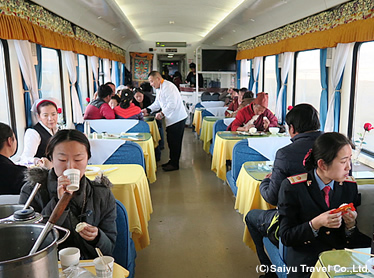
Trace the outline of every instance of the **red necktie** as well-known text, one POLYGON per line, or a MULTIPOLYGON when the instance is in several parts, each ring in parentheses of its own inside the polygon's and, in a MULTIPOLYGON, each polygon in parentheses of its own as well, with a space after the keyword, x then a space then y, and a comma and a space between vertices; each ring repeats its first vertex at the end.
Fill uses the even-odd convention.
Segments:
POLYGON ((325 186, 323 189, 325 196, 325 201, 328 207, 330 207, 329 196, 329 192, 331 189, 331 187, 329 186, 325 186))

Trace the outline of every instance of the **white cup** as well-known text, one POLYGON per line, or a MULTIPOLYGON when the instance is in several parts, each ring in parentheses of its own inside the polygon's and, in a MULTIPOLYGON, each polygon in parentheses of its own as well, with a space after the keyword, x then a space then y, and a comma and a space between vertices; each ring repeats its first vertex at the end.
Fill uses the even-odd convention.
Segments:
POLYGON ((63 172, 63 175, 67 176, 70 180, 71 184, 66 187, 67 190, 71 191, 75 191, 79 190, 80 178, 80 170, 76 169, 68 169, 63 172))
POLYGON ((59 259, 61 263, 61 266, 63 270, 71 266, 76 266, 79 264, 80 256, 80 249, 75 247, 68 247, 70 248, 65 248, 59 251, 59 259))
POLYGON ((97 277, 100 278, 112 278, 113 276, 113 272, 114 258, 109 256, 103 256, 102 258, 100 257, 95 258, 93 262, 95 266, 96 274, 97 277))
POLYGON ((252 134, 256 133, 257 132, 257 128, 253 127, 252 126, 249 130, 249 133, 252 134))

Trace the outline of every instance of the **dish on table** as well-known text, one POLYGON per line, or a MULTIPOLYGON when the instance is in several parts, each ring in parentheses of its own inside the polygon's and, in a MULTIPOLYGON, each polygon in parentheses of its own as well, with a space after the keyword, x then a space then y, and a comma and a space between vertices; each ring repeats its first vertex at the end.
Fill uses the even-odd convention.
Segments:
POLYGON ((105 134, 107 135, 103 136, 103 138, 110 139, 116 139, 120 138, 120 135, 112 134, 105 134))
POLYGON ((100 168, 98 167, 93 167, 90 166, 86 167, 85 175, 96 175, 100 170, 100 168))
POLYGON ((367 269, 370 273, 374 274, 374 259, 373 257, 371 258, 366 261, 366 265, 367 269))
POLYGON ((248 132, 244 131, 237 131, 237 133, 241 135, 256 136, 261 136, 266 135, 266 133, 262 131, 257 131, 253 133, 248 132))

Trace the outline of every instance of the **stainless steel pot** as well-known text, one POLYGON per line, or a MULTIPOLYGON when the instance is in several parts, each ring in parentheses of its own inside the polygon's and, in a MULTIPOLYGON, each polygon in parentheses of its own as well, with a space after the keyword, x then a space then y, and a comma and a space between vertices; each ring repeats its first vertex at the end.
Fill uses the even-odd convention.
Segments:
POLYGON ((40 213, 34 211, 34 210, 31 206, 27 209, 23 209, 25 205, 0 205, 0 224, 4 224, 25 223, 38 223, 42 221, 43 217, 40 213))
POLYGON ((44 224, 19 224, 15 225, 0 225, 0 244, 1 248, 0 255, 0 278, 19 278, 23 277, 34 278, 59 278, 57 251, 57 245, 64 241, 70 234, 69 230, 56 226, 48 234, 39 249, 39 251, 32 255, 28 255, 38 237, 44 228, 44 224), (56 228, 62 230, 66 233, 62 239, 58 240, 59 234, 56 228))

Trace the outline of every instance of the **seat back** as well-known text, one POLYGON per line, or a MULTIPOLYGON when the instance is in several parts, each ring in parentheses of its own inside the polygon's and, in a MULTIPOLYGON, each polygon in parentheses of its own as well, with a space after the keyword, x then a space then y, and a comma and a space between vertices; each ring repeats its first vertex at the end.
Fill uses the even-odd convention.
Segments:
POLYGON ((357 225, 360 231, 361 232, 371 238, 372 236, 373 231, 374 211, 374 188, 372 184, 365 184, 363 185, 358 185, 358 192, 360 193, 361 197, 361 202, 360 206, 357 207, 358 216, 357 217, 357 225))
POLYGON ((212 156, 213 155, 215 139, 216 133, 219 131, 226 131, 227 127, 225 124, 223 119, 220 119, 215 122, 213 126, 212 143, 210 148, 210 152, 212 156))
POLYGON ((210 92, 203 92, 201 96, 201 101, 209 101, 211 100, 211 96, 210 92))
POLYGON ((218 101, 220 96, 221 95, 217 92, 213 93, 213 95, 211 97, 211 101, 218 101))
POLYGON ((206 110, 203 110, 201 114, 203 119, 205 117, 208 116, 215 116, 213 114, 205 109, 206 110))
POLYGON ((137 164, 141 165, 144 169, 145 171, 145 163, 143 151, 140 146, 136 143, 131 141, 126 141, 126 143, 121 145, 103 164, 137 164))
POLYGON ((117 216, 116 220, 117 232, 116 242, 113 254, 116 263, 127 269, 130 273, 129 277, 134 278, 136 252, 134 243, 131 237, 131 234, 129 230, 129 226, 127 212, 125 207, 120 201, 116 200, 117 216))
POLYGON ((19 199, 20 195, 0 195, 0 205, 7 204, 18 204, 19 199))
POLYGON ((264 237, 263 240, 264 246, 270 259, 272 263, 272 265, 276 266, 277 274, 278 278, 286 278, 288 273, 284 272, 286 271, 282 272, 279 270, 286 270, 286 262, 285 264, 286 258, 286 254, 287 248, 285 247, 281 244, 281 240, 279 240, 280 242, 279 249, 266 237, 264 237))
POLYGON ((127 133, 137 133, 135 132, 142 133, 150 133, 150 128, 148 124, 144 121, 140 121, 139 119, 139 122, 133 127, 128 130, 127 133))
POLYGON ((235 145, 233 149, 232 160, 232 169, 233 173, 232 173, 234 181, 236 182, 238 176, 241 168, 244 163, 248 161, 268 161, 268 159, 258 152, 248 146, 248 139, 244 139, 235 144, 235 145))

